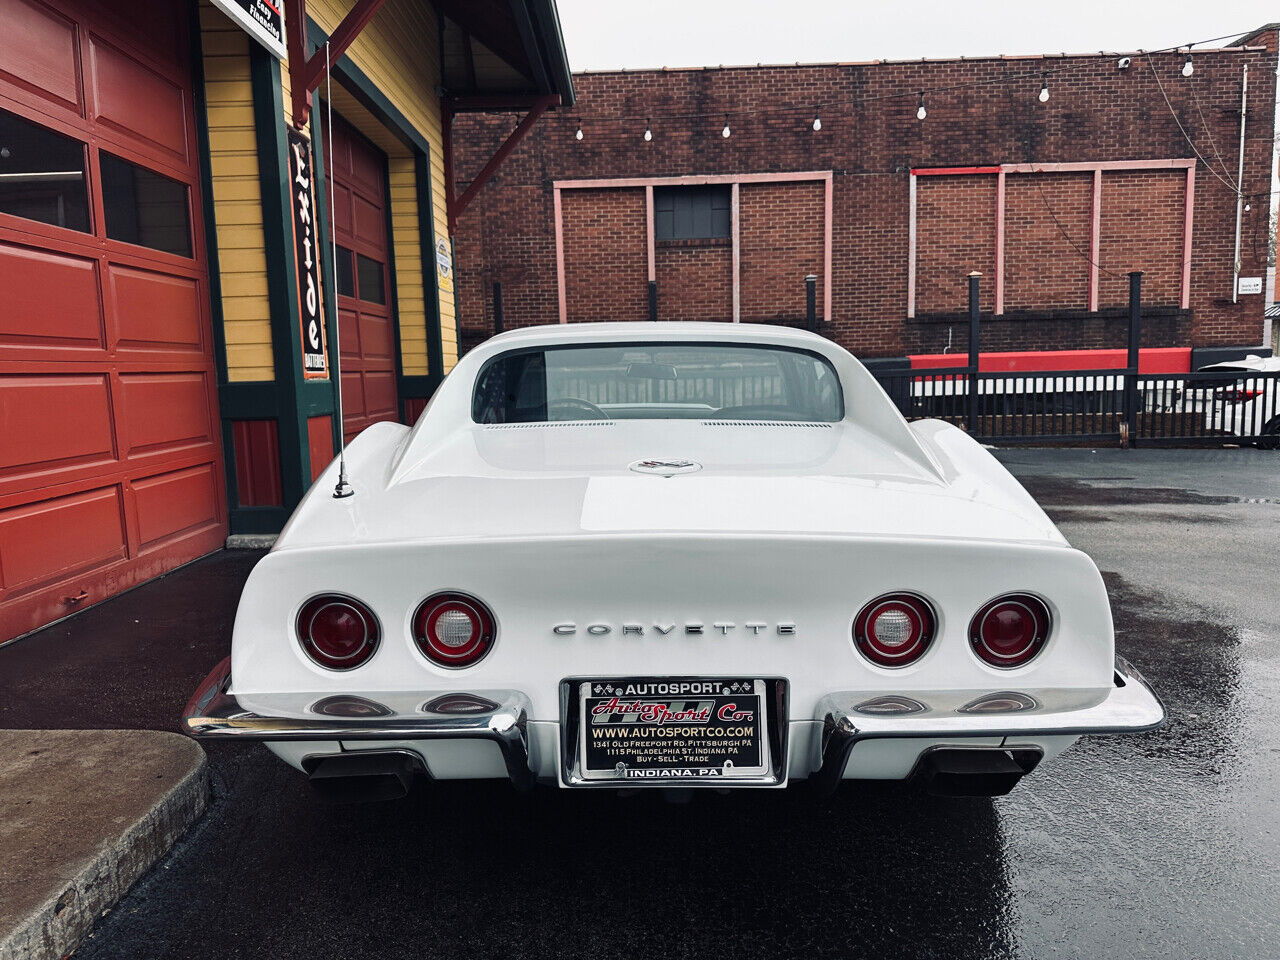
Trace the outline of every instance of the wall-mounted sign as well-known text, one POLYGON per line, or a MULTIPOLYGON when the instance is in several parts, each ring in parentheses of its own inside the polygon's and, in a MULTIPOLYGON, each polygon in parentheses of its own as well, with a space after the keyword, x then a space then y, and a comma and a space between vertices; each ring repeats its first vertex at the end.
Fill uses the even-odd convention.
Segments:
POLYGON ((213 4, 239 25, 251 36, 279 59, 284 60, 287 56, 283 17, 280 7, 281 0, 212 0, 213 4))
POLYGON ((313 171, 311 145, 308 137, 290 127, 287 131, 289 151, 288 161, 290 178, 294 253, 302 344, 303 373, 305 378, 328 378, 328 371, 324 317, 320 300, 320 255, 315 224, 315 195, 312 179, 313 171))
POLYGON ((1256 294, 1262 294, 1262 277, 1238 277, 1238 292, 1241 295, 1256 294))
POLYGON ((438 285, 445 293, 452 292, 453 284, 452 256, 448 240, 441 238, 437 240, 436 257, 438 277, 438 285))

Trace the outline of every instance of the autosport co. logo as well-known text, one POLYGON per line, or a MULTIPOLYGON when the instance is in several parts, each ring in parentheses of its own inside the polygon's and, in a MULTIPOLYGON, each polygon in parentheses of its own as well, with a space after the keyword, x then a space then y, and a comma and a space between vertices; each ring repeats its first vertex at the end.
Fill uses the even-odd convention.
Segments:
POLYGON ((754 709, 740 708, 735 702, 726 702, 716 708, 714 701, 700 701, 682 704, 681 709, 673 709, 674 703, 637 700, 626 700, 615 696, 592 706, 593 723, 637 723, 649 725, 681 724, 700 725, 709 723, 714 715, 717 720, 723 722, 750 722, 754 720, 754 709))

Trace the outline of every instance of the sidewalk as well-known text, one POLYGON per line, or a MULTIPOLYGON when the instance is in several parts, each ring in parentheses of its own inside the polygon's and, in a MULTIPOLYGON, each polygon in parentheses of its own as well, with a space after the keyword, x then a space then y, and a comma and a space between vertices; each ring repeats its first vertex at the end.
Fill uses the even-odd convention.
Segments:
POLYGON ((209 792, 204 752, 192 741, 175 734, 152 731, 0 730, 0 960, 56 960, 72 952, 90 931, 95 921, 118 901, 204 811, 209 792))

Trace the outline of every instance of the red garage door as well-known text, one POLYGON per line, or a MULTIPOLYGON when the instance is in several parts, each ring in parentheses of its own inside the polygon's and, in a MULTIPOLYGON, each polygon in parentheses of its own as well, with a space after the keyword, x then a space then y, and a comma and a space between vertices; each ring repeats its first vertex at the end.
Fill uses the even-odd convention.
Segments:
POLYGON ((385 155, 335 115, 331 169, 334 192, 334 234, 337 244, 337 282, 345 436, 348 440, 376 420, 399 420, 396 378, 395 337, 388 266, 390 259, 388 235, 388 193, 385 155))
POLYGON ((12 638, 220 546, 227 532, 190 73, 187 3, 0 0, 0 389, 0 641, 12 638))

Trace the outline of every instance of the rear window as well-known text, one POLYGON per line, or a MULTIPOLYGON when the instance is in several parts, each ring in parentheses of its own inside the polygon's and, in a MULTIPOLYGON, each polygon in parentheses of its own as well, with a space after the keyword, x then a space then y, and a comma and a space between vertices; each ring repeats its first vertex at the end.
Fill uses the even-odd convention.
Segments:
POLYGON ((504 423, 617 419, 724 419, 835 422, 844 417, 843 397, 837 375, 827 359, 806 351, 766 346, 734 344, 645 343, 630 345, 578 345, 515 351, 493 358, 482 370, 476 382, 472 414, 477 423, 504 423))

